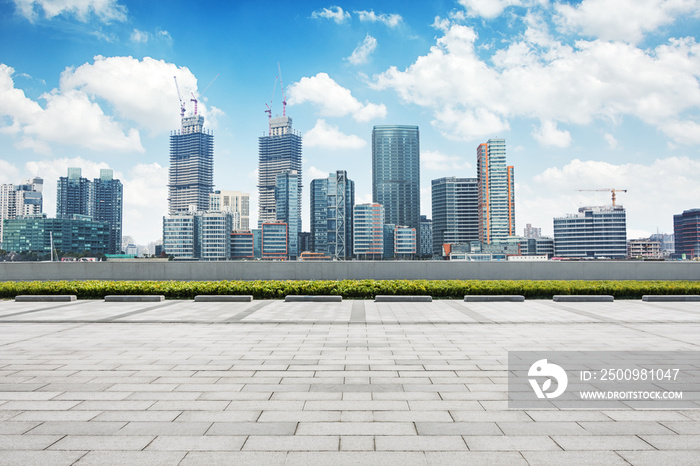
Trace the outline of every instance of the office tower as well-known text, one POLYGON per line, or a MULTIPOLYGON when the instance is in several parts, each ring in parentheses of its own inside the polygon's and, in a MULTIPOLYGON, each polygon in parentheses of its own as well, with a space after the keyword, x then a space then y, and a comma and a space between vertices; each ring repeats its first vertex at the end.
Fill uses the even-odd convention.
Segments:
POLYGON ((549 257, 554 256, 554 238, 539 236, 530 238, 524 237, 519 240, 520 248, 520 255, 538 255, 540 256, 545 255, 549 257))
POLYGON ((388 260, 395 259, 395 251, 394 253, 395 245, 395 231, 396 225, 392 224, 384 224, 383 229, 383 259, 388 260))
POLYGON ((312 180, 310 197, 311 247, 312 252, 322 253, 336 259, 347 259, 351 257, 353 249, 352 244, 353 209, 355 196, 354 181, 348 179, 346 171, 339 170, 325 178, 312 180))
POLYGON ((250 194, 237 191, 231 191, 217 190, 210 194, 210 198, 209 211, 228 211, 234 213, 234 230, 242 230, 246 231, 250 229, 249 220, 249 202, 250 194))
POLYGON ((590 207, 580 207, 577 213, 553 219, 555 256, 562 257, 625 259, 627 251, 626 222, 625 208, 618 206, 590 207))
POLYGON ((38 176, 19 185, 9 184, 0 185, 0 239, 1 241, 3 230, 3 221, 7 219, 13 219, 28 215, 34 215, 42 213, 43 207, 43 179, 38 176))
POLYGON ((420 227, 420 157, 419 128, 415 126, 387 125, 382 125, 373 127, 372 138, 372 190, 373 202, 384 206, 386 223, 409 226, 419 231, 420 227))
POLYGON ((108 223, 95 221, 84 215, 75 215, 71 218, 47 218, 45 214, 35 214, 5 221, 5 226, 3 234, 3 245, 6 250, 16 252, 33 252, 50 255, 52 240, 54 250, 65 252, 81 253, 88 251, 93 254, 104 254, 108 252, 108 245, 110 234, 110 228, 108 223))
POLYGON ((56 212, 56 218, 71 218, 74 214, 81 215, 90 215, 91 207, 91 188, 89 179, 81 177, 82 168, 70 167, 67 171, 67 176, 59 178, 57 185, 56 212))
POLYGON ((526 238, 537 238, 541 237, 541 228, 533 227, 529 222, 524 229, 524 235, 522 235, 526 238))
POLYGON ((300 232, 299 237, 299 246, 300 255, 304 252, 312 252, 311 245, 311 232, 300 232))
POLYGON ((479 240, 479 198, 478 179, 471 178, 444 177, 431 181, 432 219, 433 223, 432 228, 433 241, 432 248, 432 254, 438 255, 442 254, 442 244, 463 244, 479 240))
POLYGON ((674 215, 675 254, 680 255, 685 255, 685 259, 694 259, 700 257, 700 208, 687 210, 680 214, 674 215))
POLYGON ((276 178, 278 174, 285 170, 295 170, 298 174, 299 195, 297 211, 301 212, 301 198, 302 186, 301 165, 302 143, 301 135, 292 129, 292 118, 284 116, 270 119, 270 125, 269 136, 259 137, 259 165, 258 169, 259 207, 258 226, 265 222, 277 220, 276 209, 275 192, 276 178))
POLYGON ((163 249, 167 255, 171 256, 175 259, 195 260, 199 258, 199 249, 197 229, 199 217, 193 212, 189 214, 182 213, 175 215, 165 216, 163 219, 163 249))
POLYGON ((232 260, 240 260, 242 259, 251 260, 255 258, 254 249, 254 235, 252 231, 238 230, 240 231, 233 231, 231 235, 231 250, 230 255, 232 260))
POLYGON ((384 250, 383 238, 384 220, 384 207, 376 203, 358 204, 353 207, 353 250, 358 260, 381 260, 384 250))
POLYGON ((514 168, 506 165, 506 152, 505 139, 489 139, 486 143, 480 144, 477 149, 478 206, 479 224, 479 241, 488 244, 501 241, 510 236, 515 235, 515 207, 514 184, 514 168))
POLYGON ((287 224, 288 228, 287 233, 288 240, 287 251, 288 258, 295 261, 299 252, 298 245, 299 235, 301 228, 300 177, 296 170, 285 170, 277 174, 276 179, 275 191, 276 211, 276 220, 287 224))
POLYGON ((434 253, 432 251, 433 245, 433 227, 432 220, 427 218, 425 215, 421 215, 420 228, 420 237, 419 256, 430 256, 434 253))
POLYGON ((113 178, 113 169, 100 169, 100 178, 95 178, 90 186, 91 192, 90 215, 94 221, 107 222, 110 226, 110 237, 108 247, 108 254, 117 254, 121 252, 122 234, 123 202, 123 186, 120 180, 113 178))
POLYGON ((196 114, 182 118, 182 127, 180 131, 172 131, 170 137, 170 144, 169 193, 169 215, 191 212, 191 205, 197 210, 206 211, 209 207, 209 196, 213 189, 213 160, 214 138, 212 133, 204 128, 204 117, 196 114))
POLYGON ((230 258, 231 248, 231 234, 233 230, 233 221, 234 213, 230 211, 206 211, 194 213, 198 217, 197 228, 197 240, 199 252, 198 257, 201 260, 226 260, 230 258))
POLYGON ((263 259, 282 260, 287 260, 288 256, 288 225, 280 221, 274 221, 261 224, 261 254, 263 259))
POLYGON ((416 234, 416 230, 410 227, 397 225, 394 230, 394 255, 396 259, 408 260, 413 259, 417 251, 416 234))

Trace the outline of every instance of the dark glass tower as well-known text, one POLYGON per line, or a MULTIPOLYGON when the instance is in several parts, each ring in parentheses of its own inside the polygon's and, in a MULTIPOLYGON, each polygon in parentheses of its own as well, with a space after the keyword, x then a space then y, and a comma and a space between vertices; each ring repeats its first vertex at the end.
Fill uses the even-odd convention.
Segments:
POLYGON ((298 201, 297 211, 301 212, 302 175, 301 166, 302 142, 301 135, 292 129, 292 117, 286 117, 271 118, 269 136, 259 137, 259 167, 258 171, 259 209, 258 223, 259 229, 263 223, 277 221, 275 193, 276 179, 278 174, 286 170, 294 170, 298 175, 298 201))
POLYGON ((171 132, 170 139, 169 199, 169 214, 187 213, 192 205, 199 211, 206 211, 209 207, 209 196, 213 189, 213 134, 203 128, 204 118, 200 114, 182 118, 182 130, 171 132))
POLYGON ((355 194, 353 181, 348 179, 345 171, 340 170, 330 174, 328 178, 316 179, 311 182, 311 201, 310 205, 311 237, 311 248, 313 252, 323 253, 337 259, 347 259, 351 257, 353 252, 352 240, 353 210, 355 194))
POLYGON ((432 181, 432 229, 433 235, 432 254, 441 254, 442 245, 446 243, 454 244, 467 243, 479 240, 478 180, 473 178, 444 177, 432 181))
POLYGON ((100 178, 95 178, 91 187, 92 194, 91 215, 94 221, 108 222, 110 226, 109 233, 108 254, 117 254, 121 251, 122 235, 123 201, 123 186, 120 180, 113 178, 113 169, 100 169, 100 178))
POLYGON ((73 215, 90 215, 91 205, 91 195, 90 182, 88 179, 81 176, 82 168, 69 167, 67 173, 68 176, 59 178, 57 185, 56 212, 56 218, 72 218, 73 215))
POLYGON ((419 132, 418 126, 391 125, 374 126, 372 137, 372 186, 373 202, 383 205, 385 210, 385 223, 413 227, 419 235, 420 227, 420 155, 419 132))
POLYGON ((300 192, 299 179, 300 177, 296 170, 284 170, 276 176, 275 194, 276 208, 276 220, 286 223, 288 227, 287 230, 288 235, 287 254, 290 260, 296 260, 299 252, 298 243, 298 237, 301 230, 300 192))

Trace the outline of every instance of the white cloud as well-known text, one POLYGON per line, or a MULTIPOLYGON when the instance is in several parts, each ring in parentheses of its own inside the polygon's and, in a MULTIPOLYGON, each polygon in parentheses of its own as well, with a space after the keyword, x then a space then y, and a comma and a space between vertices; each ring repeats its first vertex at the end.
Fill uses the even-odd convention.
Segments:
POLYGON ((584 161, 576 159, 561 167, 550 167, 526 182, 520 181, 516 190, 517 220, 519 224, 531 223, 552 234, 552 218, 576 212, 580 206, 611 205, 611 193, 607 191, 593 192, 576 190, 583 189, 602 189, 606 188, 627 189, 626 193, 617 193, 617 204, 626 207, 628 231, 655 233, 657 225, 662 232, 672 232, 672 215, 697 206, 693 203, 700 198, 700 160, 683 157, 671 157, 663 159, 658 159, 648 165, 635 163, 617 164, 599 161, 584 161), (674 180, 670 184, 659 180, 674 180))
POLYGON ((342 149, 359 149, 366 146, 366 141, 355 135, 347 135, 341 132, 337 125, 330 125, 323 119, 319 119, 313 128, 304 135, 304 143, 306 147, 316 147, 333 150, 342 149))
POLYGON ((350 56, 346 58, 351 64, 356 65, 367 63, 369 56, 373 53, 377 46, 377 40, 373 37, 367 34, 364 40, 355 48, 350 56))
POLYGON ((466 8, 468 15, 474 17, 481 17, 491 19, 500 16, 507 7, 515 5, 519 5, 523 2, 519 0, 459 0, 459 3, 466 8))
POLYGON ((6 160, 0 159, 0 184, 18 184, 19 171, 17 167, 12 163, 6 160))
MULTIPOLYGON (((374 77, 373 89, 394 89, 404 101, 431 109, 435 118, 433 123, 446 137, 470 140, 504 131, 509 127, 509 120, 516 117, 533 118, 552 123, 587 124, 596 119, 615 123, 626 116, 631 116, 657 128, 676 141, 682 143, 696 140, 699 131, 697 117, 693 111, 700 107, 700 46, 692 38, 674 39, 651 50, 643 50, 626 43, 581 40, 570 46, 554 40, 543 30, 534 31, 539 21, 530 20, 530 32, 484 60, 476 51, 477 34, 471 27, 452 23, 426 55, 418 57, 412 65, 402 72, 394 66, 374 77)), ((567 138, 561 133, 556 139, 561 145, 567 138)))
MULTIPOLYGON (((459 170, 460 173, 465 170, 472 168, 471 163, 465 162, 463 158, 458 156, 450 156, 434 150, 422 150, 420 156, 421 165, 424 169, 440 171, 459 170)), ((459 176, 456 173, 455 176, 459 176)))
POLYGON ((604 136, 604 138, 610 148, 613 149, 617 148, 619 143, 618 142, 616 138, 611 134, 607 132, 604 136))
POLYGON ((572 139, 570 133, 565 130, 559 130, 557 127, 557 123, 550 120, 543 121, 539 129, 535 129, 532 134, 535 139, 543 146, 553 146, 563 148, 567 148, 570 144, 572 139))
POLYGON ((398 14, 376 14, 373 10, 365 11, 367 10, 353 12, 358 15, 359 20, 362 22, 380 22, 391 28, 397 27, 404 19, 398 14))
POLYGON ((316 179, 327 178, 329 174, 330 173, 319 169, 314 166, 311 166, 307 171, 309 179, 314 180, 312 179, 316 179))
POLYGON ((342 116, 350 114, 356 121, 365 122, 377 118, 384 118, 386 114, 386 108, 384 104, 376 104, 368 102, 363 104, 353 97, 350 90, 341 86, 325 73, 319 73, 315 76, 305 77, 288 87, 288 105, 295 105, 310 102, 320 107, 320 115, 325 116, 342 116))
POLYGON ((134 29, 131 34, 130 39, 132 42, 141 43, 147 43, 150 37, 149 33, 136 29, 134 29))
POLYGON ((641 41, 646 33, 652 32, 663 26, 671 24, 679 17, 685 15, 700 15, 700 2, 693 0, 617 0, 613 2, 606 0, 585 0, 575 6, 562 3, 555 4, 555 19, 562 31, 579 33, 585 36, 599 38, 605 40, 619 40, 635 43, 641 41))
POLYGON ((339 6, 332 6, 329 8, 325 8, 312 12, 311 18, 316 19, 322 18, 326 19, 330 19, 334 21, 338 24, 342 24, 350 18, 350 13, 345 11, 339 6))
POLYGON ((128 175, 121 180, 124 186, 124 198, 123 233, 133 235, 138 244, 144 244, 150 241, 154 241, 162 236, 162 225, 161 218, 167 213, 168 203, 167 205, 168 192, 167 188, 168 172, 167 167, 163 167, 157 163, 137 164, 129 171, 128 175))
POLYGON ((51 19, 59 15, 72 15, 82 22, 87 22, 92 13, 102 22, 107 23, 114 21, 124 22, 127 18, 127 9, 116 0, 14 0, 16 6, 19 12, 31 22, 35 22, 41 9, 45 18, 51 19))

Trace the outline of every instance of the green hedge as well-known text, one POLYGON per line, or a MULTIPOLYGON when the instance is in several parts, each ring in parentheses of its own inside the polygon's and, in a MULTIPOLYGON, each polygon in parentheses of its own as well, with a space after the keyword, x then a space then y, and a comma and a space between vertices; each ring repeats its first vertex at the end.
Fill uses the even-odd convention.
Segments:
POLYGON ((257 299, 281 299, 288 295, 341 295, 345 298, 366 299, 379 295, 430 295, 436 298, 447 298, 460 299, 467 294, 511 294, 522 295, 530 299, 548 299, 555 295, 602 294, 611 295, 619 299, 639 299, 646 294, 700 294, 700 282, 694 281, 577 281, 551 280, 541 281, 519 280, 365 280, 309 281, 297 280, 281 281, 93 281, 78 281, 0 282, 0 298, 13 298, 17 295, 34 294, 73 294, 82 299, 99 299, 106 295, 125 294, 161 294, 171 299, 191 299, 197 295, 235 294, 252 295, 257 299))

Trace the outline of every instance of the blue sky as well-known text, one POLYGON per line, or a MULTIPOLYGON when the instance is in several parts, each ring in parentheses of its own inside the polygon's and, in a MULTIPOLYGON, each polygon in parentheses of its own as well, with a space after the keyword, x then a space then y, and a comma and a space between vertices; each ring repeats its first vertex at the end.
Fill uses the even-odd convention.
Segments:
POLYGON ((18 183, 34 175, 45 178, 45 213, 55 214, 55 183, 69 166, 83 166, 83 176, 97 177, 100 168, 112 167, 125 185, 124 233, 143 245, 159 238, 167 203, 168 134, 179 127, 179 104, 172 76, 177 75, 183 95, 197 95, 208 126, 215 134, 215 188, 250 192, 253 224, 257 218, 257 137, 267 132, 266 102, 281 115, 281 88, 276 82, 279 62, 288 102, 287 113, 303 136, 304 230, 308 230, 308 187, 311 180, 341 168, 356 182, 356 202, 371 202, 371 129, 377 124, 409 124, 421 127, 421 211, 430 217, 430 180, 445 176, 475 177, 476 146, 491 137, 506 137, 508 162, 515 166, 517 233, 529 222, 551 235, 553 217, 575 212, 580 206, 610 204, 610 193, 576 190, 609 188, 628 189, 617 198, 627 209, 629 238, 672 231, 672 214, 700 206, 700 49, 700 0, 491 0, 299 2, 268 1, 214 2, 94 0, 0 0, 0 183, 18 183))

